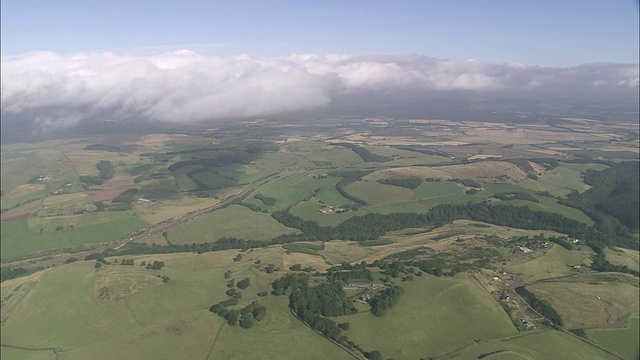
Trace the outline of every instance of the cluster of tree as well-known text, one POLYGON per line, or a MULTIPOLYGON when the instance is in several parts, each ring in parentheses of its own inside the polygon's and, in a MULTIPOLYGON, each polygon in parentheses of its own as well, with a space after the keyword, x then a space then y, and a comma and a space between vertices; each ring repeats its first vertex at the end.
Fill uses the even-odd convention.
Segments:
POLYGON ((470 179, 463 179, 454 178, 446 180, 448 181, 460 183, 466 187, 477 188, 482 188, 482 184, 474 180, 470 179))
POLYGON ((354 144, 348 143, 334 143, 333 145, 345 147, 350 149, 355 152, 359 156, 360 156, 363 161, 368 162, 385 162, 393 160, 391 157, 384 156, 371 153, 370 151, 363 147, 354 144))
POLYGON ((318 250, 319 251, 326 249, 324 244, 299 243, 287 243, 282 248, 292 253, 303 253, 307 254, 316 255, 318 250))
POLYGON ((166 178, 167 176, 166 174, 162 173, 151 173, 149 174, 145 174, 138 176, 134 179, 134 183, 136 183, 136 184, 141 182, 150 180, 166 178))
POLYGON ((553 158, 530 158, 526 160, 537 164, 542 166, 547 170, 551 170, 559 166, 560 165, 557 159, 553 158))
POLYGON ((362 267, 355 268, 351 270, 341 271, 331 268, 327 270, 327 277, 336 282, 341 283, 347 283, 354 280, 364 280, 373 281, 373 276, 370 270, 367 268, 365 263, 362 267))
POLYGON ((404 291, 402 287, 395 285, 384 289, 373 294, 369 302, 371 309, 371 313, 377 316, 382 316, 387 310, 392 308, 398 301, 400 297, 404 291))
POLYGON ((7 280, 23 276, 29 274, 29 271, 22 267, 19 267, 15 268, 5 268, 0 270, 0 282, 3 282, 7 280))
POLYGON ((635 276, 640 276, 640 274, 636 269, 632 269, 625 265, 615 265, 610 263, 606 258, 603 248, 594 245, 593 249, 596 253, 592 260, 591 269, 600 272, 618 272, 631 274, 635 276))
POLYGON ((250 280, 249 278, 245 278, 237 283, 236 285, 238 288, 243 290, 249 287, 250 285, 250 280))
POLYGON ((168 170, 172 171, 176 171, 184 167, 188 166, 199 165, 203 167, 208 169, 216 167, 222 167, 227 165, 236 164, 245 164, 249 163, 249 159, 245 155, 241 153, 225 152, 221 152, 221 153, 212 158, 195 159, 191 160, 180 161, 169 165, 168 170))
POLYGON ((346 295, 340 283, 336 282, 325 282, 315 286, 301 286, 295 291, 290 294, 289 298, 291 307, 299 316, 304 317, 302 314, 312 312, 327 317, 332 317, 356 313, 357 311, 352 303, 346 299, 346 295))
POLYGON ((503 201, 516 200, 521 200, 528 201, 536 203, 540 203, 541 202, 531 195, 527 193, 515 191, 511 191, 513 192, 509 192, 499 193, 492 196, 493 197, 503 201))
POLYGON ((99 185, 103 184, 104 180, 102 178, 98 177, 82 175, 79 178, 80 181, 86 184, 93 185, 99 185))
MULTIPOLYGON (((272 282, 273 295, 282 295, 289 294, 289 305, 295 315, 313 329, 330 339, 351 349, 356 349, 362 353, 366 353, 362 348, 342 335, 342 331, 349 330, 349 323, 342 323, 338 324, 327 317, 340 316, 358 312, 352 303, 346 299, 346 295, 340 283, 336 281, 325 282, 315 286, 309 286, 309 276, 305 274, 288 274, 272 282)), ((397 297, 397 288, 388 294, 382 295, 376 308, 383 308, 389 301, 386 297, 397 297)), ((334 268, 335 273, 344 270, 351 271, 367 267, 364 262, 354 268, 347 264, 334 268)))
POLYGON ((303 267, 302 264, 295 264, 291 266, 290 265, 289 270, 294 271, 303 271, 309 273, 316 271, 316 269, 311 266, 309 266, 303 267))
POLYGON ((261 201, 264 205, 269 206, 273 206, 277 203, 277 199, 276 199, 272 197, 266 197, 262 194, 257 194, 253 197, 261 201))
POLYGON ((261 321, 267 315, 267 308, 255 301, 239 310, 232 309, 232 311, 226 308, 230 306, 234 306, 238 304, 238 298, 232 298, 220 302, 210 307, 209 310, 223 318, 227 321, 229 325, 234 325, 238 324, 243 328, 249 328, 253 326, 256 321, 261 321))
POLYGON ((412 189, 416 189, 423 182, 423 178, 411 177, 404 178, 396 178, 382 179, 377 181, 381 183, 412 189))
POLYGON ((133 266, 134 264, 134 260, 133 258, 131 259, 122 259, 120 263, 120 265, 124 265, 133 266))
POLYGON ((638 162, 624 162, 622 163, 606 163, 610 167, 601 171, 587 170, 584 174, 584 182, 593 187, 582 193, 573 192, 569 195, 569 199, 562 202, 566 205, 577 208, 586 213, 595 221, 609 227, 620 226, 614 220, 606 217, 613 217, 628 228, 635 231, 640 227, 640 166, 638 162))
POLYGON ((344 190, 344 187, 360 179, 364 176, 372 172, 373 171, 368 170, 366 171, 345 171, 333 172, 329 175, 334 176, 341 177, 341 179, 335 186, 336 190, 344 197, 357 203, 361 205, 367 205, 366 201, 365 201, 350 194, 344 190))
POLYGON ((152 157, 154 162, 165 163, 169 162, 170 156, 164 153, 141 153, 140 156, 151 157, 152 157))
POLYGON ((272 286, 272 294, 277 296, 280 295, 286 295, 296 291, 300 288, 308 286, 309 276, 305 274, 288 274, 284 276, 273 281, 272 286))
POLYGON ((347 299, 340 285, 336 283, 326 283, 313 287, 309 287, 306 276, 294 275, 288 275, 283 281, 273 285, 274 290, 274 294, 283 294, 289 292, 289 306, 298 317, 312 328, 327 337, 333 340, 345 344, 346 338, 341 335, 341 330, 333 320, 327 318, 327 316, 336 316, 358 312, 347 299))
POLYGON ((155 261, 152 263, 147 263, 146 265, 146 269, 157 270, 161 270, 163 266, 164 268, 165 263, 162 261, 155 261))
POLYGON ((100 201, 93 203, 96 207, 96 211, 124 211, 131 210, 133 206, 129 203, 123 203, 107 204, 102 201, 100 201))
POLYGON ((111 145, 103 144, 90 144, 85 147, 84 150, 97 150, 111 152, 119 152, 121 149, 119 147, 111 145))
POLYGON ((526 300, 529 305, 554 324, 558 326, 563 326, 563 321, 559 315, 552 306, 543 300, 539 300, 534 294, 529 291, 523 286, 515 288, 515 291, 526 300))
POLYGON ((105 257, 119 255, 148 254, 162 254, 169 253, 192 252, 199 254, 212 251, 217 251, 231 249, 236 249, 245 250, 251 248, 265 247, 273 243, 269 241, 246 240, 233 238, 222 238, 215 242, 210 242, 187 244, 179 244, 159 245, 155 244, 149 245, 142 243, 129 243, 118 250, 108 249, 100 253, 92 254, 85 256, 84 260, 92 260, 100 258, 104 259, 105 257))
POLYGON ((572 250, 574 249, 574 245, 565 238, 561 238, 553 236, 551 237, 549 237, 548 240, 555 243, 560 246, 568 250, 572 250))
POLYGON ((406 146, 403 145, 399 146, 390 146, 392 147, 400 150, 411 151, 429 155, 437 156, 450 157, 450 155, 444 152, 427 148, 428 147, 416 146, 406 146))
POLYGON ((113 164, 109 161, 105 160, 101 160, 96 164, 96 168, 97 168, 99 172, 99 176, 101 179, 108 180, 112 178, 115 173, 115 169, 113 164))
POLYGON ((121 203, 130 204, 134 199, 134 197, 138 191, 139 190, 135 188, 131 188, 124 191, 118 195, 113 199, 112 198, 112 203, 121 203))

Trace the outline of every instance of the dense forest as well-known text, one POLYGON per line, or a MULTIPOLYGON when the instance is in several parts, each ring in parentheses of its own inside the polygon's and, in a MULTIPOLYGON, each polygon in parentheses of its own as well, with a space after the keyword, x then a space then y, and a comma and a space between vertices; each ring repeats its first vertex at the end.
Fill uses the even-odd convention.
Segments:
POLYGON ((610 167, 601 171, 587 170, 584 174, 584 182, 593 187, 582 193, 573 192, 569 195, 569 199, 562 201, 566 205, 578 208, 594 219, 598 223, 608 226, 616 227, 618 221, 633 231, 637 231, 640 226, 640 166, 638 162, 625 162, 621 163, 606 163, 610 167))

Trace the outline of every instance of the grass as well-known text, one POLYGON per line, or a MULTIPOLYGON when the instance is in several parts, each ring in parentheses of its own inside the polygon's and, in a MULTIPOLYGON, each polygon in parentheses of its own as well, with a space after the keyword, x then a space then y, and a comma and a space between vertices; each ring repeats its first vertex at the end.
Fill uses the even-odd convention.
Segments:
POLYGON ((296 359, 354 359, 349 354, 318 335, 293 317, 287 305, 288 300, 285 296, 276 298, 272 297, 259 301, 268 308, 268 313, 265 319, 249 330, 244 330, 237 326, 233 327, 223 326, 211 349, 210 356, 206 359, 296 359))
POLYGON ((228 176, 222 175, 216 171, 205 169, 200 171, 199 171, 192 174, 193 177, 205 185, 209 188, 214 189, 219 189, 238 185, 237 180, 228 176))
POLYGON ((314 201, 307 201, 305 202, 301 202, 294 206, 290 210, 293 215, 317 222, 320 226, 336 226, 352 216, 363 215, 360 211, 335 214, 323 214, 318 211, 320 205, 314 201))
POLYGON ((581 192, 586 191, 590 186, 586 185, 583 181, 581 173, 587 169, 595 168, 601 170, 602 166, 598 164, 567 164, 563 163, 560 166, 546 172, 536 180, 528 179, 523 180, 518 184, 524 188, 530 189, 536 191, 546 191, 558 196, 565 196, 574 190, 581 192))
POLYGON ((179 244, 197 243, 217 240, 224 237, 234 237, 249 240, 269 240, 278 235, 283 234, 288 234, 297 232, 297 230, 288 228, 282 225, 272 218, 267 214, 255 212, 245 207, 238 205, 232 205, 227 208, 202 215, 198 218, 187 223, 174 227, 167 231, 170 243, 179 244))
POLYGON ((133 216, 128 212, 98 212, 75 215, 40 217, 33 217, 28 220, 28 232, 36 233, 43 229, 47 232, 51 232, 58 226, 62 226, 63 228, 78 227, 100 224, 124 219, 133 216))
POLYGON ((629 327, 625 329, 590 330, 587 331, 588 337, 600 345, 629 360, 638 359, 640 352, 638 344, 638 340, 640 336, 639 325, 639 318, 635 318, 629 320, 629 327))
POLYGON ((425 181, 414 190, 414 198, 417 200, 430 198, 449 195, 457 194, 461 194, 463 192, 462 188, 455 183, 449 182, 427 182, 425 181))
POLYGON ((609 354, 574 337, 563 332, 552 330, 547 330, 541 332, 533 333, 509 339, 486 342, 475 344, 443 358, 448 360, 459 359, 477 359, 481 357, 488 360, 522 360, 526 359, 533 360, 560 359, 616 359, 616 357, 609 354))
POLYGON ((375 182, 361 181, 357 181, 346 186, 345 189, 349 194, 361 199, 370 205, 376 205, 413 201, 413 190, 396 186, 383 184, 375 182))
POLYGON ((626 327, 630 317, 638 317, 639 295, 637 279, 633 277, 620 275, 620 280, 616 281, 598 274, 589 274, 566 281, 562 279, 530 285, 526 288, 535 293, 537 297, 548 301, 558 313, 565 323, 565 327, 570 329, 619 328, 626 327))
POLYGON ((0 205, 2 209, 11 209, 13 208, 41 198, 47 193, 46 187, 43 185, 37 184, 39 185, 23 185, 29 187, 34 190, 32 191, 18 195, 14 195, 8 194, 7 196, 3 196, 3 200, 2 200, 0 205))
POLYGON ((507 270, 517 275, 525 283, 529 283, 545 279, 577 274, 577 271, 570 267, 574 265, 580 265, 590 263, 590 257, 594 254, 592 250, 585 246, 580 246, 585 250, 568 250, 554 244, 550 249, 532 254, 526 255, 514 260, 507 265, 507 270))
POLYGON ((276 204, 272 207, 264 205, 260 200, 256 199, 252 196, 246 199, 245 202, 255 205, 261 208, 265 208, 271 211, 283 210, 298 203, 303 200, 312 196, 313 191, 301 187, 297 187, 287 183, 292 181, 292 176, 289 177, 269 182, 257 190, 256 194, 261 194, 266 197, 271 197, 277 200, 276 204))
POLYGON ((289 151, 299 155, 311 163, 321 167, 338 167, 347 166, 345 167, 358 166, 364 164, 363 160, 354 152, 352 150, 345 148, 333 146, 327 143, 319 141, 313 141, 303 140, 287 143, 285 146, 289 151))
POLYGON ((344 205, 355 204, 355 202, 342 196, 336 189, 335 186, 342 178, 330 176, 324 179, 320 179, 311 177, 308 177, 295 184, 295 186, 316 192, 316 197, 327 204, 334 206, 339 206, 344 205))
POLYGON ((169 178, 164 179, 159 179, 146 181, 140 184, 140 188, 138 194, 137 192, 137 197, 140 197, 148 199, 158 200, 175 199, 181 197, 181 194, 175 179, 169 178))
POLYGON ((2 260, 14 259, 37 251, 76 246, 86 244, 101 243, 108 242, 126 237, 134 231, 147 226, 147 223, 133 216, 129 216, 112 221, 71 228, 67 227, 59 231, 29 232, 26 220, 22 221, 3 224, 1 230, 2 235, 0 245, 2 260))
POLYGON ((631 269, 640 270, 639 259, 640 255, 639 251, 630 249, 618 248, 606 248, 605 251, 606 259, 610 262, 615 265, 625 265, 631 269))
POLYGON ((345 333, 350 339, 369 351, 378 349, 386 357, 408 359, 424 358, 430 356, 440 356, 472 342, 477 339, 486 340, 512 335, 517 333, 507 315, 485 290, 477 282, 465 275, 457 276, 453 278, 437 278, 428 274, 401 285, 405 291, 396 306, 381 317, 376 317, 367 312, 337 318, 337 322, 350 322, 350 330, 345 333))
POLYGON ((54 354, 53 350, 30 350, 20 349, 3 346, 0 349, 0 358, 5 359, 11 359, 34 360, 49 360, 54 358, 54 354))
POLYGON ((279 277, 281 273, 266 274, 254 264, 258 259, 282 267, 282 248, 274 247, 246 253, 242 261, 236 263, 232 259, 238 251, 225 251, 200 254, 173 254, 140 256, 136 257, 134 266, 108 265, 96 270, 93 262, 78 262, 2 283, 2 344, 35 348, 40 347, 63 348, 65 359, 101 359, 124 358, 130 359, 187 358, 211 359, 228 358, 265 358, 302 359, 329 356, 336 359, 350 359, 348 354, 312 331, 294 318, 289 311, 286 297, 258 298, 257 292, 269 289, 269 281, 279 277), (243 292, 241 307, 256 299, 268 308, 267 317, 248 330, 229 326, 220 318, 206 310, 213 304, 227 298, 225 294, 227 280, 222 276, 229 269, 232 279, 251 278, 251 286, 243 292), (159 271, 150 270, 138 265, 143 261, 151 262, 155 260, 165 261, 165 267, 159 271), (170 281, 164 285, 156 274, 169 275, 170 281))

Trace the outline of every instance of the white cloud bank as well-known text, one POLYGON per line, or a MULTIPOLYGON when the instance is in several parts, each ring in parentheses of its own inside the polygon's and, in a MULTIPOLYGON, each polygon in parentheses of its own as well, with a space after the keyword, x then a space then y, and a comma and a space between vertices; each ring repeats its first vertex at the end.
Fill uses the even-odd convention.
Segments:
POLYGON ((520 63, 486 64, 472 60, 464 61, 443 60, 411 55, 398 56, 295 55, 273 58, 252 58, 247 55, 225 57, 203 56, 187 50, 153 56, 137 56, 115 55, 109 52, 68 54, 37 52, 2 58, 1 109, 3 118, 25 113, 36 114, 35 122, 52 126, 68 125, 101 114, 109 114, 114 118, 156 120, 168 122, 187 122, 234 118, 259 117, 327 109, 339 98, 352 96, 359 99, 402 98, 415 100, 464 94, 495 96, 555 96, 593 99, 637 96, 639 82, 638 65, 591 64, 567 68, 549 68, 525 65, 520 63))

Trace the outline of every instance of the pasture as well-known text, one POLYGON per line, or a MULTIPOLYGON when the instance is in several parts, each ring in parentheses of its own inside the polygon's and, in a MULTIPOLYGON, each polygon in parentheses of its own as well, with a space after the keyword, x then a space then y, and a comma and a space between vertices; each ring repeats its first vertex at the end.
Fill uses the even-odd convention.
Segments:
POLYGON ((412 177, 448 179, 454 178, 467 179, 471 179, 485 183, 516 183, 526 178, 526 173, 514 164, 506 162, 490 161, 485 161, 467 164, 429 167, 416 166, 408 167, 401 167, 376 171, 362 178, 367 181, 378 181, 376 180, 398 177, 412 177))
POLYGON ((413 190, 401 187, 391 185, 387 185, 375 182, 357 181, 346 186, 345 189, 349 194, 363 200, 368 204, 372 205, 378 205, 391 203, 408 202, 413 200, 413 190))
POLYGON ((154 224, 172 218, 177 218, 184 214, 210 207, 218 203, 219 199, 209 198, 183 197, 179 199, 167 199, 153 204, 139 203, 134 206, 134 208, 139 217, 150 224, 154 224))
POLYGON ((133 216, 129 216, 112 221, 74 227, 70 225, 59 230, 51 229, 40 231, 30 231, 26 221, 20 221, 2 224, 0 250, 3 261, 17 258, 40 251, 90 244, 109 242, 127 237, 134 231, 146 227, 147 223, 133 216))
POLYGON ((278 235, 296 233, 298 230, 285 227, 279 223, 268 214, 255 212, 243 206, 237 205, 232 205, 227 208, 204 214, 193 220, 172 228, 167 231, 169 241, 174 244, 183 244, 207 242, 215 241, 224 237, 234 237, 247 240, 269 240, 278 235))
POLYGON ((429 274, 401 284, 405 291, 394 308, 388 311, 381 317, 376 317, 368 312, 338 317, 336 322, 350 322, 350 330, 344 333, 347 337, 369 351, 378 350, 386 357, 401 359, 411 359, 440 356, 455 350, 476 340, 482 341, 514 335, 517 331, 504 311, 476 281, 466 275, 438 278, 429 274))
POLYGON ((623 265, 640 272, 640 252, 636 250, 620 248, 606 248, 605 251, 606 259, 610 262, 615 265, 623 265))
MULTIPOLYGON (((283 210, 298 203, 303 200, 309 198, 313 195, 313 191, 302 187, 294 186, 299 180, 300 182, 299 176, 294 175, 272 181, 260 187, 254 194, 261 194, 266 197, 271 197, 277 200, 276 204, 272 206, 265 206, 262 201, 256 199, 251 196, 244 200, 245 202, 270 211, 276 211, 283 210)), ((302 174, 303 178, 307 175, 302 174)))
POLYGON ((437 197, 452 195, 459 195, 463 193, 463 189, 458 184, 451 182, 427 182, 425 181, 418 186, 414 191, 414 199, 419 200, 437 197))
POLYGON ((517 275, 520 280, 525 283, 535 282, 540 280, 578 274, 577 270, 571 268, 571 266, 578 265, 582 266, 590 264, 590 260, 594 253, 591 249, 583 245, 581 247, 582 250, 568 250, 557 245, 552 245, 550 249, 529 254, 524 254, 510 262, 506 267, 508 271, 517 275))
POLYGON ((564 327, 571 329, 622 328, 627 327, 629 319, 639 317, 639 295, 637 278, 620 274, 611 275, 606 273, 602 274, 597 273, 576 276, 565 279, 559 279, 552 281, 540 282, 526 287, 539 298, 548 301, 558 313, 565 323, 564 327))
POLYGON ((588 337, 600 345, 629 360, 633 360, 637 359, 640 352, 638 341, 640 337, 639 324, 639 318, 636 317, 629 320, 629 326, 625 329, 601 329, 587 330, 588 337))
POLYGON ((599 164, 574 164, 562 163, 559 167, 546 171, 536 180, 526 178, 517 185, 535 191, 546 191, 551 193, 556 196, 564 197, 572 191, 584 192, 591 187, 584 183, 582 177, 582 172, 588 169, 599 170, 603 170, 607 166, 599 164))
POLYGON ((484 359, 495 360, 520 360, 573 359, 591 359, 595 360, 606 359, 616 359, 616 357, 582 341, 575 337, 559 331, 551 330, 546 330, 541 332, 527 333, 525 335, 474 344, 442 358, 448 360, 484 359))
POLYGON ((289 311, 287 297, 273 297, 259 298, 255 293, 269 289, 269 282, 281 274, 266 274, 254 263, 260 258, 262 262, 278 264, 283 252, 279 246, 247 253, 241 262, 231 260, 238 251, 225 251, 201 254, 179 254, 136 256, 134 266, 117 265, 114 258, 107 259, 113 264, 94 269, 94 262, 78 262, 2 283, 2 344, 32 348, 53 347, 62 349, 65 359, 106 359, 116 357, 128 359, 190 358, 214 359, 223 358, 245 359, 259 354, 265 358, 279 358, 288 359, 315 358, 319 354, 337 359, 350 359, 349 355, 295 319, 289 311), (232 279, 251 278, 251 286, 243 292, 241 307, 256 299, 267 308, 267 317, 250 329, 229 326, 219 317, 206 310, 212 305, 226 298, 226 280, 223 275, 229 269, 232 279), (150 262, 156 260, 165 261, 163 270, 150 270, 138 265, 143 261, 150 262), (170 280, 165 284, 158 278, 158 274, 169 276, 170 280))

